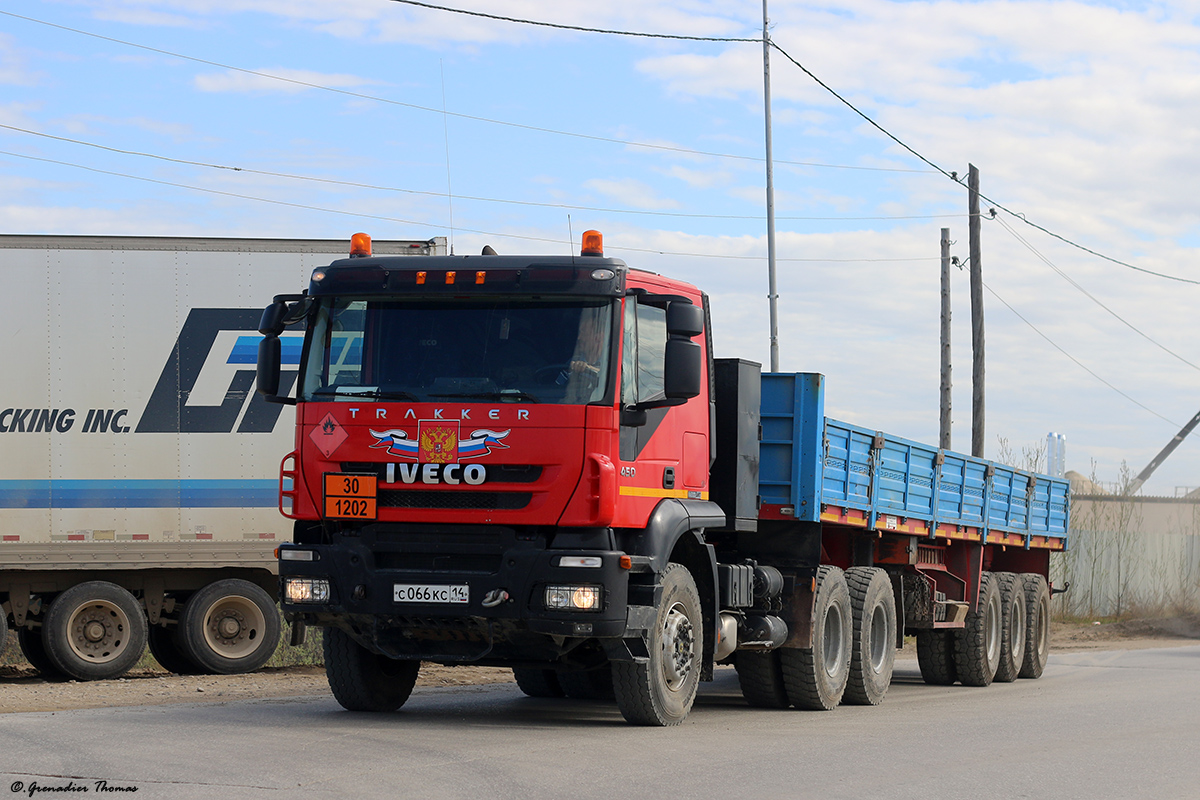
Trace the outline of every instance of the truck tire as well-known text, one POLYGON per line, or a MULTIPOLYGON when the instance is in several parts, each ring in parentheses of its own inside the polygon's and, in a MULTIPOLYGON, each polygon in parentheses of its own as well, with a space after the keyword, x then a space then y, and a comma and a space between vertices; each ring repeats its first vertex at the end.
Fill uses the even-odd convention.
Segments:
POLYGON ((9 629, 7 612, 0 605, 0 656, 2 656, 7 647, 9 629))
POLYGON ((817 585, 812 614, 812 647, 800 649, 783 648, 779 652, 785 688, 792 705, 799 709, 812 710, 832 710, 841 702, 850 674, 852 630, 851 602, 844 572, 839 568, 823 564, 817 571, 817 585))
POLYGON ((615 698, 624 718, 635 725, 672 726, 680 724, 692 707, 698 687, 703 649, 704 626, 698 590, 690 572, 681 564, 670 562, 660 575, 662 592, 656 620, 647 640, 649 657, 641 661, 612 661, 615 698))
POLYGON ((163 668, 170 672, 181 675, 193 675, 202 674, 206 671, 188 658, 178 645, 173 630, 159 625, 151 625, 148 631, 148 644, 152 655, 163 668))
POLYGON ((51 602, 44 619, 41 638, 46 655, 57 670, 78 680, 84 681, 112 679, 120 676, 137 663, 145 650, 147 638, 147 622, 139 602, 125 588, 106 581, 89 581, 69 588, 61 593, 51 602))
POLYGON ((602 667, 590 670, 566 671, 557 673, 557 681, 566 697, 579 700, 604 701, 612 701, 615 697, 613 682, 613 676, 611 666, 606 664, 602 667))
POLYGON ((999 663, 994 680, 998 682, 1011 682, 1016 680, 1023 665, 1026 642, 1026 607, 1023 580, 1016 574, 1008 572, 994 573, 999 583, 1002 617, 1002 631, 999 663))
POLYGON ((1026 615, 1025 633, 1026 637, 1024 657, 1018 677, 1034 679, 1041 677, 1047 664, 1049 653, 1050 593, 1045 577, 1036 573, 1025 573, 1020 575, 1025 597, 1026 615))
POLYGON ((19 647, 26 660, 38 671, 42 678, 48 681, 57 681, 65 680, 69 678, 55 667, 46 654, 40 628, 22 627, 17 629, 17 636, 19 647))
POLYGON ((787 709, 791 704, 783 680, 782 670, 778 651, 757 652, 753 651, 741 651, 736 654, 735 667, 743 696, 749 705, 761 708, 787 709))
POLYGON ((916 643, 918 662, 923 681, 930 685, 946 686, 954 684, 958 679, 954 659, 954 637, 952 631, 944 629, 932 629, 928 630, 918 630, 916 634, 916 643))
POLYGON ((853 622, 852 651, 849 676, 842 702, 855 705, 877 705, 881 703, 890 685, 894 666, 897 618, 895 602, 891 580, 884 569, 870 567, 853 567, 845 573, 850 594, 853 622))
POLYGON ((959 681, 965 686, 985 687, 991 684, 999 665, 1003 622, 998 581, 992 572, 982 572, 976 606, 967 613, 964 628, 955 634, 955 663, 959 681))
POLYGON ((274 653, 279 641, 281 622, 273 598, 257 585, 243 579, 222 579, 209 584, 193 594, 184 605, 176 635, 177 646, 186 657, 210 674, 234 674, 254 671, 266 663, 274 653))
POLYGON ((555 670, 549 669, 513 668, 514 678, 521 691, 528 696, 538 698, 560 698, 564 696, 564 691, 560 684, 555 670))
POLYGON ((396 660, 372 652, 361 646, 342 630, 335 628, 325 628, 323 638, 323 649, 327 678, 334 697, 343 708, 352 711, 384 712, 397 710, 405 703, 414 688, 420 665, 418 660, 396 660))

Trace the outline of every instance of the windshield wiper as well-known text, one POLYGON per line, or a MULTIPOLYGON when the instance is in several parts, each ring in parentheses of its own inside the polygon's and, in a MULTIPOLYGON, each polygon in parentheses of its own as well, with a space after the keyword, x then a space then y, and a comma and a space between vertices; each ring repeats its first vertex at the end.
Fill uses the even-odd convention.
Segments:
POLYGON ((346 397, 403 400, 413 402, 419 402, 419 398, 410 392, 395 390, 388 390, 364 387, 360 388, 332 387, 328 387, 312 391, 312 395, 328 395, 346 397))
POLYGON ((430 397, 450 399, 470 399, 511 401, 524 401, 536 403, 540 402, 538 398, 531 394, 520 390, 501 390, 503 391, 468 393, 431 394, 430 397))

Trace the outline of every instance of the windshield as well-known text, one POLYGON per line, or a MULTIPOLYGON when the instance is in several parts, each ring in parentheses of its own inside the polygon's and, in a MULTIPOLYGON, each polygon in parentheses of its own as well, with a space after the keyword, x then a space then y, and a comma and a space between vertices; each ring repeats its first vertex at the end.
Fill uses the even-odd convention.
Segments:
POLYGON ((370 398, 413 402, 464 401, 495 401, 582 404, 600 401, 607 396, 613 308, 610 300, 496 300, 435 302, 335 298, 323 301, 313 320, 301 394, 303 400, 370 398))

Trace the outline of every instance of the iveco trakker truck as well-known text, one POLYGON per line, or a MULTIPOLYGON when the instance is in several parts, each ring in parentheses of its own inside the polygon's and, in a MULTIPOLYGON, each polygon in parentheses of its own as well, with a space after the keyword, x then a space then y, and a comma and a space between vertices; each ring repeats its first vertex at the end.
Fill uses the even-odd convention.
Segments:
POLYGON ((879 704, 885 696, 903 634, 916 635, 921 672, 928 683, 980 685, 1041 675, 1048 656, 1049 554, 1066 546, 1069 484, 826 418, 820 374, 765 374, 750 360, 714 359, 708 298, 699 288, 603 257, 600 234, 589 230, 578 257, 483 255, 402 260, 370 253, 368 236, 355 235, 351 256, 314 270, 303 293, 276 296, 260 322, 258 391, 296 408, 295 446, 282 460, 279 492, 294 532, 278 553, 283 607, 294 624, 323 626, 327 675, 336 699, 349 710, 394 710, 407 700, 422 662, 511 666, 521 690, 536 696, 611 697, 631 723, 673 726, 689 714, 700 681, 712 679, 717 664, 734 664, 746 700, 754 706, 831 709, 840 703, 879 704), (283 391, 279 378, 281 338, 296 323, 306 327, 294 392, 283 391))
MULTIPOLYGON (((301 281, 345 246, 328 240, 2 235, 0 247, 7 303, 0 324, 0 619, 0 648, 11 625, 25 657, 47 677, 85 680, 117 677, 139 660, 147 644, 161 665, 177 672, 240 672, 258 668, 272 655, 279 637, 275 548, 288 531, 277 510, 277 453, 290 447, 294 422, 290 410, 266 403, 252 392, 262 300, 277 284, 301 281)), ((444 240, 381 243, 382 251, 398 254, 444 254, 444 240)), ((284 369, 293 376, 304 334, 300 330, 283 335, 284 369)))

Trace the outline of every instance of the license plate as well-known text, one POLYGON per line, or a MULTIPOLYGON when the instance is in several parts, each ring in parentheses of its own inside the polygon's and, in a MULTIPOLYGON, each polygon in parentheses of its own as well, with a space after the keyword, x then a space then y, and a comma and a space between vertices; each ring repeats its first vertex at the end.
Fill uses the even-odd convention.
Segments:
POLYGON ((394 584, 394 602, 401 603, 463 604, 467 604, 469 600, 469 585, 437 585, 415 584, 394 584))

